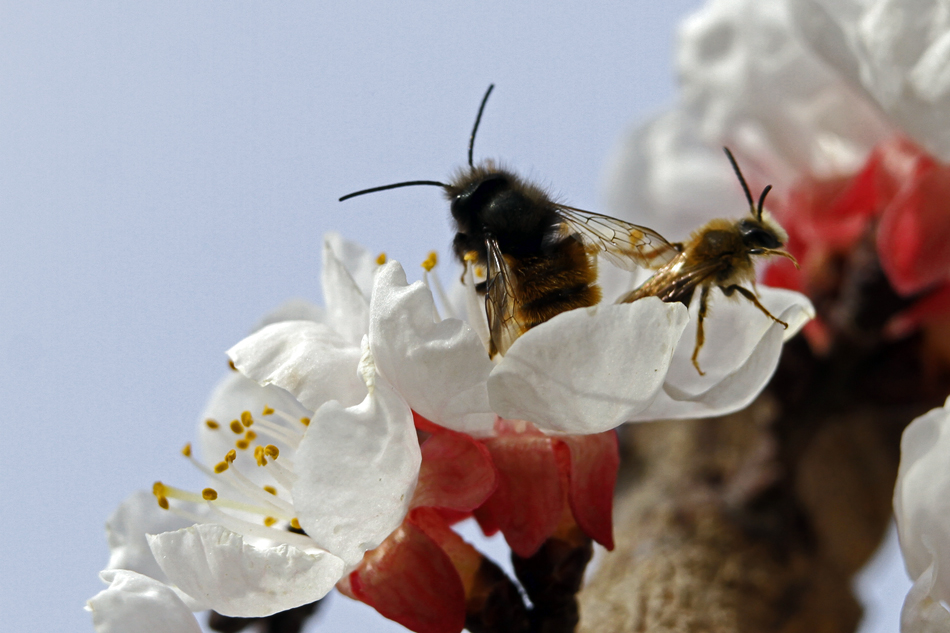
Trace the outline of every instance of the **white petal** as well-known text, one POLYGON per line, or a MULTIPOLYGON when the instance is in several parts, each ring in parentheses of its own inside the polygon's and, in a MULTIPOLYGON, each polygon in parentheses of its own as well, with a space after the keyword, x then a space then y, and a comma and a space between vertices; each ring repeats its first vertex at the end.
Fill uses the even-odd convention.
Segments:
POLYGON ((242 536, 215 524, 201 524, 180 530, 149 537, 149 544, 167 577, 182 590, 221 614, 236 617, 260 617, 309 603, 323 597, 343 575, 343 561, 329 553, 318 551, 309 552, 284 544, 274 547, 255 547, 245 543, 242 536))
POLYGON ((249 336, 229 350, 228 354, 236 366, 242 373, 263 385, 273 384, 290 392, 308 409, 315 410, 329 400, 337 400, 348 405, 360 402, 365 394, 365 387, 358 377, 356 371, 360 355, 359 338, 353 346, 326 325, 307 321, 291 321, 271 325, 249 336))
POLYGON ((304 299, 298 298, 288 300, 266 315, 254 326, 253 331, 261 329, 271 324, 286 321, 300 321, 298 320, 321 322, 325 322, 325 312, 323 308, 304 299))
POLYGON ((302 527, 315 543, 345 560, 348 565, 356 565, 362 558, 364 552, 377 546, 402 523, 418 478, 421 455, 410 409, 382 376, 377 376, 374 390, 361 404, 346 409, 337 402, 329 402, 316 412, 298 449, 295 464, 299 477, 292 491, 295 508, 302 527))
POLYGON ((595 309, 579 309, 563 313, 527 332, 518 339, 492 373, 488 383, 492 407, 503 418, 528 420, 544 430, 567 433, 597 433, 611 429, 632 418, 649 405, 662 385, 676 344, 687 324, 687 310, 680 304, 663 303, 653 296, 630 304, 600 306, 595 309))
POLYGON ((378 371, 388 380, 416 412, 439 425, 475 435, 489 434, 494 424, 495 416, 489 404, 486 379, 494 366, 477 334, 463 321, 451 318, 436 323, 432 294, 421 281, 407 286, 405 272, 397 262, 389 262, 377 274, 371 303, 370 344, 378 371))
POLYGON ((900 622, 900 633, 945 633, 950 630, 950 614, 932 594, 934 582, 937 575, 936 560, 917 579, 906 597, 901 611, 900 622))
POLYGON ((807 298, 797 292, 758 286, 759 300, 773 314, 789 324, 788 329, 770 319, 745 299, 728 300, 717 290, 712 292, 709 310, 704 324, 705 344, 699 355, 699 363, 706 375, 700 377, 691 360, 695 344, 697 299, 691 307, 692 319, 678 344, 663 390, 649 407, 632 420, 639 421, 658 419, 691 418, 718 416, 744 408, 761 392, 775 371, 781 353, 783 341, 797 333, 814 314, 814 310, 807 298))
POLYGON ((930 593, 936 601, 950 601, 950 576, 945 570, 950 569, 950 524, 946 521, 950 513, 950 411, 947 406, 931 411, 915 420, 905 429, 901 443, 901 460, 894 495, 894 509, 902 551, 910 578, 919 579, 933 563, 938 563, 934 572, 933 587, 930 593))
POLYGON ((154 578, 162 583, 168 580, 156 561, 146 540, 146 534, 156 534, 179 529, 190 525, 192 522, 160 508, 154 495, 145 491, 137 491, 125 499, 112 514, 107 521, 106 526, 107 537, 110 550, 110 558, 106 569, 119 569, 128 570, 154 578))
POLYGON ((102 591, 87 602, 87 610, 91 611, 95 630, 99 633, 201 633, 201 628, 192 613, 171 588, 152 578, 128 570, 107 570, 100 573, 101 579, 110 585, 108 589, 102 591))
MULTIPOLYGON (((341 248, 348 256, 353 255, 347 245, 353 245, 347 242, 340 243, 342 238, 333 234, 327 234, 324 241, 322 280, 323 290, 326 306, 326 321, 347 343, 357 346, 367 331, 369 318, 369 303, 365 295, 336 250, 341 248)), ((360 261, 359 256, 350 259, 360 261)))
MULTIPOLYGON (((229 372, 215 388, 199 420, 198 437, 203 459, 206 464, 213 464, 222 461, 227 452, 235 448, 235 441, 244 436, 234 434, 228 426, 231 421, 240 418, 243 411, 250 411, 255 418, 259 417, 266 405, 283 412, 297 419, 310 416, 313 411, 303 407, 290 393, 274 385, 262 386, 239 372, 229 372), (211 429, 204 422, 209 419, 217 421, 220 426, 216 429, 211 429)), ((264 469, 258 468, 252 451, 238 451, 235 465, 242 473, 253 481, 262 485, 274 483, 264 469)), ((264 442, 278 446, 282 454, 287 453, 295 448, 260 431, 259 427, 255 427, 264 442)), ((272 415, 268 420, 282 427, 289 426, 284 420, 272 415)), ((304 427, 298 423, 292 429, 298 436, 302 434, 304 427)))
POLYGON ((371 294, 374 276, 379 267, 374 256, 361 245, 343 238, 339 233, 329 232, 324 235, 324 245, 329 247, 355 282, 363 295, 368 298, 371 294))

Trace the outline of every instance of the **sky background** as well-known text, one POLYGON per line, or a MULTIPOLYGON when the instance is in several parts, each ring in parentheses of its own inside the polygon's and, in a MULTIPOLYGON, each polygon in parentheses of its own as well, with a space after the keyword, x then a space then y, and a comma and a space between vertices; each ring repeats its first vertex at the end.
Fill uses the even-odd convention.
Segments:
MULTIPOLYGON (((444 179, 465 162, 468 136, 482 93, 496 83, 475 147, 476 159, 495 157, 560 194, 573 206, 599 210, 603 167, 623 132, 674 101, 676 85, 672 60, 676 24, 701 2, 680 0, 602 3, 502 2, 323 3, 303 2, 65 2, 0 0, 0 401, 8 415, 0 424, 8 452, 0 462, 0 611, 5 630, 91 631, 83 602, 104 587, 96 577, 108 558, 103 522, 124 496, 159 479, 196 488, 202 481, 179 456, 212 388, 226 370, 224 351, 243 337, 261 316, 292 296, 320 301, 319 268, 322 234, 332 229, 403 262, 411 274, 432 248, 448 259, 451 233, 447 207, 436 187, 402 189, 338 203, 336 198, 353 190, 410 179, 444 179)), ((860 582, 881 610, 864 631, 896 631, 896 613, 908 585, 893 545, 860 582)), ((312 631, 403 630, 358 603, 334 595, 312 631)))

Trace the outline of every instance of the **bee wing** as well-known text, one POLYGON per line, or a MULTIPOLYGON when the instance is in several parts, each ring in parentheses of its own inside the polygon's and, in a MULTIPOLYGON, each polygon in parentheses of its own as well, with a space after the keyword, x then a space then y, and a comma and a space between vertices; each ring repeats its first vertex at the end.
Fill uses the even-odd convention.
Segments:
POLYGON ((485 304, 491 342, 489 356, 493 357, 498 353, 504 354, 521 333, 521 329, 514 312, 516 306, 515 281, 511 270, 501 251, 497 242, 493 237, 488 237, 486 241, 488 258, 485 304))
POLYGON ((561 205, 557 205, 559 215, 563 222, 561 236, 576 235, 591 253, 602 254, 608 261, 624 270, 633 271, 638 267, 658 270, 671 261, 680 251, 679 247, 671 243, 651 229, 608 216, 561 205))
POLYGON ((625 303, 649 296, 655 296, 666 302, 681 301, 688 301, 697 287, 702 285, 722 270, 728 264, 724 260, 716 258, 698 262, 688 267, 684 267, 678 270, 662 270, 646 281, 641 286, 618 299, 616 303, 625 303))

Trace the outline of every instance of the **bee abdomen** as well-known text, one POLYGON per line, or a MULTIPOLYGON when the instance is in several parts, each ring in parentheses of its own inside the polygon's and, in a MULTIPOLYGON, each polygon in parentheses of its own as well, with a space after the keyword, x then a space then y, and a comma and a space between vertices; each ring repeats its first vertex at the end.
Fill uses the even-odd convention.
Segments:
POLYGON ((527 330, 546 321, 567 310, 595 305, 601 300, 600 288, 593 284, 596 280, 596 269, 578 242, 567 242, 550 255, 542 257, 530 257, 519 260, 514 268, 518 289, 518 317, 523 329, 527 330))

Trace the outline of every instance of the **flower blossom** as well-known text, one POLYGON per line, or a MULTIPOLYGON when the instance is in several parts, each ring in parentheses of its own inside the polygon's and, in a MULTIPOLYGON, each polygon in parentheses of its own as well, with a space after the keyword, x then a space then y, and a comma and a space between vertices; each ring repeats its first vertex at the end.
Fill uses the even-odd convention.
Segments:
POLYGON ((950 460, 950 398, 944 407, 935 409, 916 419, 905 429, 901 442, 901 460, 894 495, 894 508, 901 548, 907 570, 914 583, 905 600, 901 615, 901 632, 912 633, 950 630, 950 614, 944 604, 950 603, 950 524, 946 521, 950 510, 950 469, 946 466, 950 460))
POLYGON ((227 616, 257 617, 317 600, 337 581, 341 590, 416 631, 457 631, 482 607, 488 591, 508 596, 516 612, 521 599, 510 580, 450 528, 459 519, 474 515, 487 533, 501 530, 517 556, 529 559, 551 538, 591 538, 611 548, 611 506, 618 459, 614 427, 625 421, 715 414, 743 406, 762 386, 774 367, 783 338, 797 331, 808 317, 808 303, 795 293, 778 292, 765 303, 791 325, 788 333, 759 315, 710 333, 712 387, 695 383, 689 357, 693 336, 684 307, 651 298, 626 305, 594 307, 563 314, 523 335, 496 364, 488 358, 482 305, 468 280, 470 319, 440 318, 427 283, 409 284, 399 263, 382 264, 356 245, 328 235, 325 246, 323 280, 326 308, 322 311, 295 309, 306 319, 274 320, 228 351, 235 369, 211 399, 199 431, 203 455, 225 459, 206 465, 189 456, 214 482, 201 496, 159 484, 154 491, 162 504, 194 506, 176 515, 192 527, 157 524, 155 507, 129 523, 138 562, 114 555, 109 567, 139 571, 165 586, 192 609, 211 608, 227 616), (263 566, 267 574, 234 573, 223 583, 216 569, 247 570, 263 566))

